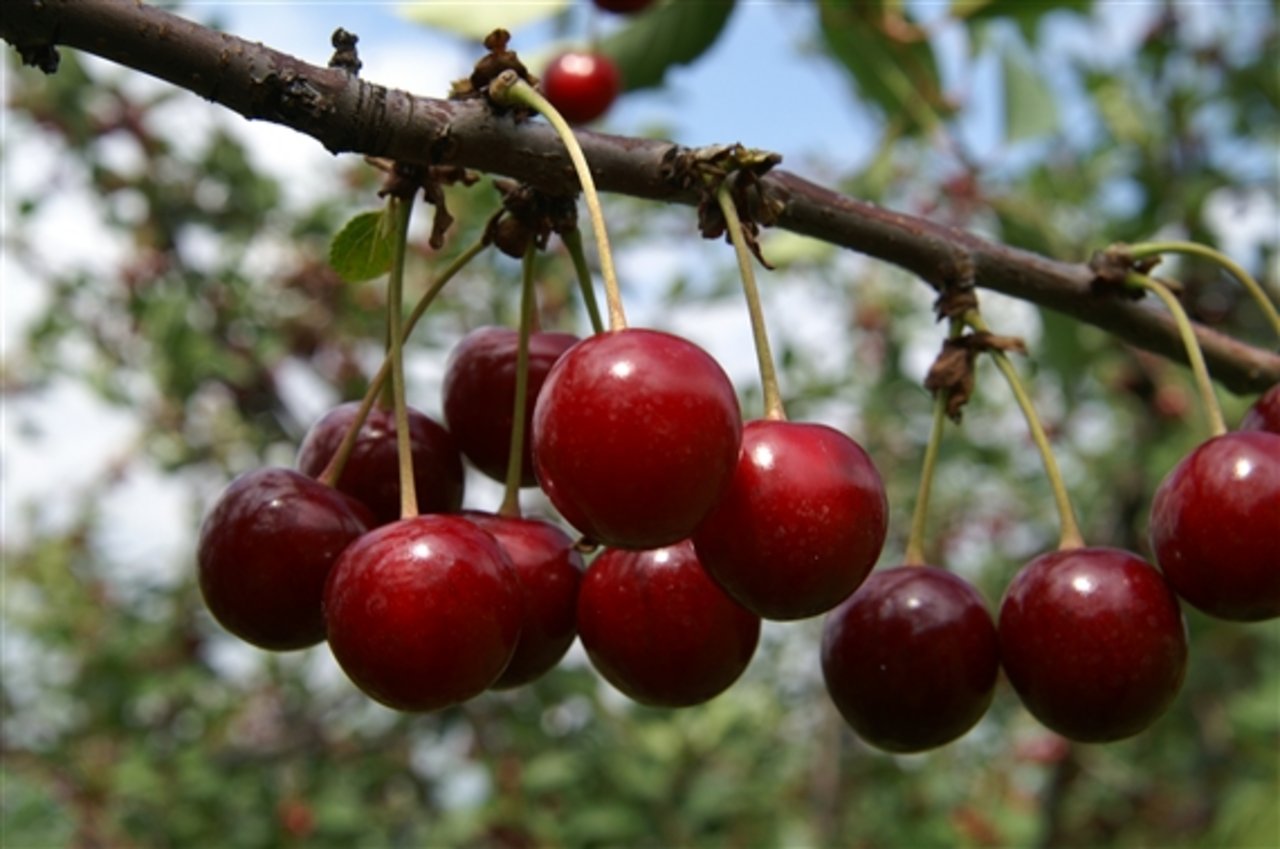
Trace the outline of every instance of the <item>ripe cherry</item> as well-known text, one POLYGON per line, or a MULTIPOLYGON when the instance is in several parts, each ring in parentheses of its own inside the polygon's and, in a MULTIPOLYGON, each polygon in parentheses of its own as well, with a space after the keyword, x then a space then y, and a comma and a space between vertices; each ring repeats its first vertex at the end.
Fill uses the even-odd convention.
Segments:
POLYGON ((357 687, 384 705, 403 711, 432 711, 462 702, 488 689, 509 665, 519 637, 523 612, 520 586, 512 565, 494 537, 465 518, 455 515, 424 515, 387 524, 361 537, 344 551, 331 572, 325 589, 324 606, 330 647, 338 663, 357 687))
MULTIPOLYGON (((337 488, 366 503, 379 525, 395 521, 401 514, 395 423, 392 411, 374 405, 361 429, 354 448, 337 482, 337 488)), ((410 427, 414 474, 419 511, 423 513, 450 512, 461 508, 464 488, 464 474, 461 459, 453 439, 447 430, 423 413, 410 408, 410 427)), ((297 459, 297 468, 305 474, 314 477, 320 475, 339 446, 359 407, 357 402, 348 402, 331 409, 313 425, 302 442, 297 459)))
POLYGON ((821 650, 822 669, 827 690, 841 714, 863 740, 876 747, 896 753, 919 752, 951 742, 971 729, 990 707, 999 670, 998 638, 993 620, 977 590, 960 577, 932 566, 900 566, 875 572, 826 619, 821 650))
POLYGON ((594 0, 595 6, 600 9, 620 14, 634 14, 654 4, 654 0, 594 0))
POLYGON ((732 600, 710 580, 699 563, 691 543, 685 541, 673 546, 648 551, 604 550, 590 566, 583 581, 578 602, 578 627, 582 643, 594 667, 613 685, 636 702, 659 707, 683 707, 705 702, 727 689, 747 667, 759 640, 760 619, 732 600))
POLYGON ((217 621, 231 633, 261 648, 283 651, 308 647, 326 639, 321 605, 325 581, 340 552, 375 524, 372 516, 362 503, 295 471, 282 468, 260 468, 241 475, 233 481, 204 518, 197 547, 199 585, 206 604, 217 621))
POLYGON ((587 123, 603 115, 618 97, 621 89, 621 78, 615 63, 607 55, 591 52, 567 52, 555 57, 546 68, 541 79, 541 85, 544 96, 568 122, 575 124, 587 123))
POLYGON ((839 431, 823 425, 760 420, 747 423, 733 480, 715 508, 696 530, 693 539, 700 561, 715 581, 743 606, 766 619, 793 620, 824 613, 850 596, 874 566, 886 537, 888 509, 882 481, 870 458, 858 444, 839 431))
POLYGON ((1173 468, 1157 489, 1153 502, 1149 533, 1157 563, 1176 592, 1191 605, 1212 616, 1235 621, 1258 621, 1280 617, 1280 435, 1263 431, 1236 431, 1205 441, 1173 468))
MULTIPOLYGON (((443 412, 448 427, 462 453, 484 474, 498 481, 505 481, 513 422, 517 354, 519 335, 513 328, 483 327, 469 332, 452 350, 447 362, 443 384, 443 412)), ((525 433, 529 434, 534 403, 548 372, 561 354, 579 340, 568 333, 534 332, 529 339, 529 362, 525 433)), ((536 485, 529 437, 525 438, 521 486, 527 487, 536 485)))
POLYGON ((1246 413, 1240 424, 1239 430, 1260 430, 1280 434, 1280 384, 1276 384, 1259 397, 1246 413))
POLYGON ((1155 568, 1131 552, 1106 548, 1080 548, 1051 552, 1035 558, 1016 574, 1001 604, 998 625, 1001 658, 1006 675, 1028 710, 1044 725, 1067 738, 1082 742, 1108 742, 1131 736, 1150 726, 1173 702, 1185 676, 1187 657, 1186 629, 1176 596, 1155 568))
POLYGON ((493 536, 510 559, 518 577, 523 599, 523 615, 521 632, 512 660, 491 688, 504 689, 519 686, 537 679, 554 667, 563 657, 577 635, 576 620, 577 599, 584 566, 581 554, 576 550, 570 537, 554 525, 538 520, 468 512, 466 517, 493 536))
POLYGON ((543 489, 568 522, 593 540, 619 548, 645 549, 662 547, 688 538, 720 498, 734 473, 743 429, 736 396, 729 378, 711 356, 688 340, 655 330, 627 329, 590 336, 565 353, 550 372, 538 398, 533 419, 534 466, 543 489))

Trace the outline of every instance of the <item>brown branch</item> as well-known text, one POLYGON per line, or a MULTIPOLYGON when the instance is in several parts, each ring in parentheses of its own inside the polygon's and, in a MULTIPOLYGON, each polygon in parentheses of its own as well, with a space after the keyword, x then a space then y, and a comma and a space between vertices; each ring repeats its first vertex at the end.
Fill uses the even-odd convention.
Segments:
MULTIPOLYGON (((49 69, 56 64, 55 44, 77 48, 167 81, 250 118, 272 121, 314 137, 333 153, 352 152, 425 164, 451 164, 518 179, 554 193, 572 192, 577 186, 569 160, 549 126, 493 114, 482 101, 451 101, 421 97, 367 82, 338 69, 315 66, 269 48, 216 31, 135 0, 4 0, 0 37, 14 45, 28 63, 49 69)), ((1173 323, 1163 311, 1095 292, 1088 264, 1060 262, 979 238, 972 234, 841 195, 777 168, 760 179, 763 198, 775 208, 777 226, 867 254, 908 269, 936 287, 975 284, 1047 307, 1108 331, 1123 340, 1184 363, 1186 359, 1173 323)), ((699 195, 671 178, 670 164, 687 149, 670 142, 582 132, 579 137, 600 189, 647 199, 695 205, 699 195)), ((1280 356, 1200 326, 1196 330, 1214 378, 1235 392, 1261 391, 1280 380, 1280 356)))

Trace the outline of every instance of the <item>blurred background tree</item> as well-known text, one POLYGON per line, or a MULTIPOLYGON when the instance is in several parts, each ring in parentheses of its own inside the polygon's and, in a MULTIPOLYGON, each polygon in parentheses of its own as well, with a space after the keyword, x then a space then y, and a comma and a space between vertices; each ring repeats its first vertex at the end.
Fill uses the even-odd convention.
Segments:
MULTIPOLYGON (((1280 624, 1224 625, 1187 610, 1193 652, 1187 685, 1171 711, 1147 733, 1114 746, 1073 746, 1036 725, 1002 684, 989 716, 964 739, 930 754, 894 758, 861 745, 827 701, 818 669, 819 620, 766 628, 757 658, 730 692, 697 709, 662 711, 633 706, 593 674, 579 650, 537 684, 430 716, 397 716, 348 686, 323 647, 275 657, 236 644, 202 610, 191 554, 201 512, 232 476, 256 465, 290 463, 302 432, 328 405, 359 395, 378 361, 383 320, 381 283, 345 285, 326 264, 328 240, 351 214, 376 205, 377 172, 350 157, 304 181, 266 168, 228 118, 188 96, 66 50, 58 74, 45 77, 6 57, 4 137, 4 440, 3 845, 16 847, 533 846, 1274 846, 1280 844, 1280 624)), ((841 91, 790 92, 800 105, 759 102, 738 112, 807 108, 860 135, 807 154, 803 169, 852 194, 1062 259, 1079 260, 1110 242, 1170 235, 1218 244, 1276 289, 1279 95, 1276 4, 910 3, 690 4, 677 31, 593 18, 579 4, 549 3, 544 18, 516 29, 515 48, 531 52, 594 25, 634 86, 663 86, 642 116, 619 112, 607 129, 630 134, 686 132, 690 90, 729 78, 752 90, 749 35, 774 25, 793 35, 788 61, 847 83, 841 91)), ((931 405, 919 382, 940 342, 928 288, 890 267, 785 233, 766 233, 763 250, 780 268, 762 280, 791 413, 842 427, 867 447, 887 481, 893 519, 882 567, 901 556, 931 405)), ((1185 370, 1054 313, 983 293, 989 323, 1028 340, 1036 400, 1052 431, 1088 540, 1147 553, 1145 511, 1161 475, 1205 435, 1185 370)), ((1051 500, 1017 410, 986 365, 963 426, 947 429, 930 525, 929 558, 976 581, 994 607, 1014 570, 1057 539, 1051 500)), ((606 196, 634 321, 690 335, 726 363, 752 416, 761 404, 730 250, 698 239, 690 210, 606 196)), ((410 361, 411 403, 437 416, 444 356, 467 328, 514 321, 517 262, 488 254, 457 282, 415 335, 410 361)), ((1253 306, 1221 274, 1193 262, 1169 263, 1196 318, 1256 345, 1274 346, 1253 306)), ((439 252, 415 229, 414 286, 476 238, 498 200, 488 181, 448 193, 457 223, 439 252)), ((586 332, 567 258, 556 242, 539 267, 544 325, 586 332)), ((355 8, 342 11, 372 66, 378 47, 355 8)), ((493 509, 498 489, 471 477, 467 505, 493 509)), ((760 141, 718 114, 712 141, 760 141)), ((440 4, 414 8, 436 28, 460 23, 440 4)), ((1223 395, 1230 421, 1249 401, 1223 395)))

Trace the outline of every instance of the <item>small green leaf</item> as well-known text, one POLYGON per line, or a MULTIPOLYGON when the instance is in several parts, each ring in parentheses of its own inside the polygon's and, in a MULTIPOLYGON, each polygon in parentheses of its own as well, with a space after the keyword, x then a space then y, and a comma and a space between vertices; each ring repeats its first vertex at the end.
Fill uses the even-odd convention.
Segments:
POLYGON ((392 231, 385 209, 361 213, 349 220, 331 242, 329 254, 330 264, 346 282, 355 283, 372 279, 388 272, 391 266, 393 254, 392 231))
POLYGON ((1015 48, 1009 48, 1002 51, 1000 56, 1004 90, 1005 137, 1007 141, 1013 142, 1050 134, 1059 128, 1056 99, 1041 75, 1020 50, 1015 48))
POLYGON ((403 18, 434 29, 446 31, 478 42, 495 29, 501 28, 513 31, 527 24, 550 17, 570 7, 570 0, 540 0, 536 2, 510 3, 456 2, 456 0, 433 0, 429 2, 419 1, 397 5, 397 13, 403 18))
POLYGON ((690 2, 686 0, 676 0, 658 6, 643 14, 636 16, 631 23, 604 39, 599 50, 613 59, 618 67, 625 89, 631 90, 660 86, 669 67, 690 63, 709 49, 723 30, 734 7, 734 0, 711 0, 707 2, 690 2))
POLYGON ((1029 42, 1035 40, 1041 19, 1048 13, 1056 11, 1068 11, 1084 14, 1091 13, 1094 0, 1057 0, 1053 2, 1029 2, 1025 0, 952 0, 951 14, 972 21, 1006 19, 1013 20, 1029 42))

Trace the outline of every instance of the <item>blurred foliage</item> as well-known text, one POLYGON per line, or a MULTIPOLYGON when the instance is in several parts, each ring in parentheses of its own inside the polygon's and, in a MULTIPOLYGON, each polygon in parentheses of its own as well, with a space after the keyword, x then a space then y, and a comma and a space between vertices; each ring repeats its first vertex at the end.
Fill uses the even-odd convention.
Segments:
MULTIPOLYGON (((1152 730, 1116 746, 1072 746, 1035 725, 1003 685, 990 714, 967 738, 926 756, 890 757, 858 743, 827 702, 817 669, 818 621, 768 628, 752 668, 729 693, 700 708, 667 712, 631 706, 600 682, 578 652, 538 684, 431 716, 399 716, 370 703, 342 680, 323 648, 276 657, 238 646, 204 614, 189 563, 142 579, 110 544, 105 511, 132 467, 160 467, 197 506, 242 469, 288 458, 305 426, 283 392, 300 371, 337 399, 359 396, 381 349, 383 295, 378 281, 346 285, 326 262, 329 241, 354 214, 377 208, 378 173, 359 162, 345 163, 319 197, 288 205, 286 185, 256 167, 234 132, 164 132, 155 118, 174 95, 147 94, 67 51, 56 76, 11 70, 7 123, 57 156, 56 180, 23 196, 6 195, 6 254, 43 283, 47 300, 0 376, 9 404, 75 381, 137 420, 136 448, 86 491, 54 499, 70 521, 50 522, 37 504, 4 548, 3 845, 16 847, 539 846, 1274 846, 1280 843, 1280 624, 1232 626, 1189 613, 1193 657, 1185 692, 1152 730), (124 246, 116 266, 65 268, 36 236, 37 224, 70 185, 92 193, 99 227, 124 246)), ((1099 57, 1062 45, 1100 36, 1105 3, 954 2, 951 16, 918 15, 922 4, 819 2, 813 44, 849 77, 850 106, 881 114, 879 155, 841 181, 845 190, 1068 260, 1105 244, 1163 233, 1214 241, 1210 204, 1276 188, 1277 99, 1275 7, 1237 3, 1194 28, 1183 5, 1162 3, 1133 56, 1099 57), (965 90, 938 70, 936 40, 944 30, 963 36, 968 70, 995 57, 1002 91, 965 90), (1007 137, 997 150, 967 151, 958 128, 983 97, 1007 97, 1007 137)), ((901 554, 930 407, 918 378, 942 336, 928 307, 933 293, 895 270, 772 232, 763 244, 782 269, 763 280, 792 417, 819 417, 845 428, 869 450, 885 477, 894 515, 884 566, 901 554)), ((989 296, 988 319, 999 332, 1028 335, 1033 384, 1090 541, 1146 552, 1145 512, 1158 479, 1204 432, 1184 371, 1060 316, 989 296)), ((1029 440, 995 372, 984 366, 963 426, 946 434, 930 523, 929 558, 974 579, 994 605, 1017 566, 1055 542, 1053 509, 1029 440)), ((609 197, 612 229, 625 252, 682 247, 655 314, 685 329, 738 303, 729 250, 697 241, 691 212, 609 197)), ((451 341, 480 323, 513 321, 518 274, 513 260, 484 254, 432 310, 414 342, 414 361, 438 371, 451 341)), ((1219 274, 1186 261, 1176 267, 1198 317, 1244 339, 1270 344, 1251 308, 1219 274)), ((499 198, 487 183, 446 192, 457 223, 440 253, 414 242, 415 286, 476 239, 499 198)), ((583 331, 568 260, 555 240, 542 266, 542 323, 583 331)), ((1274 286, 1274 238, 1244 260, 1274 286)), ((759 390, 745 381, 744 409, 758 410, 759 390)), ((1222 399, 1236 417, 1248 399, 1222 399)))

